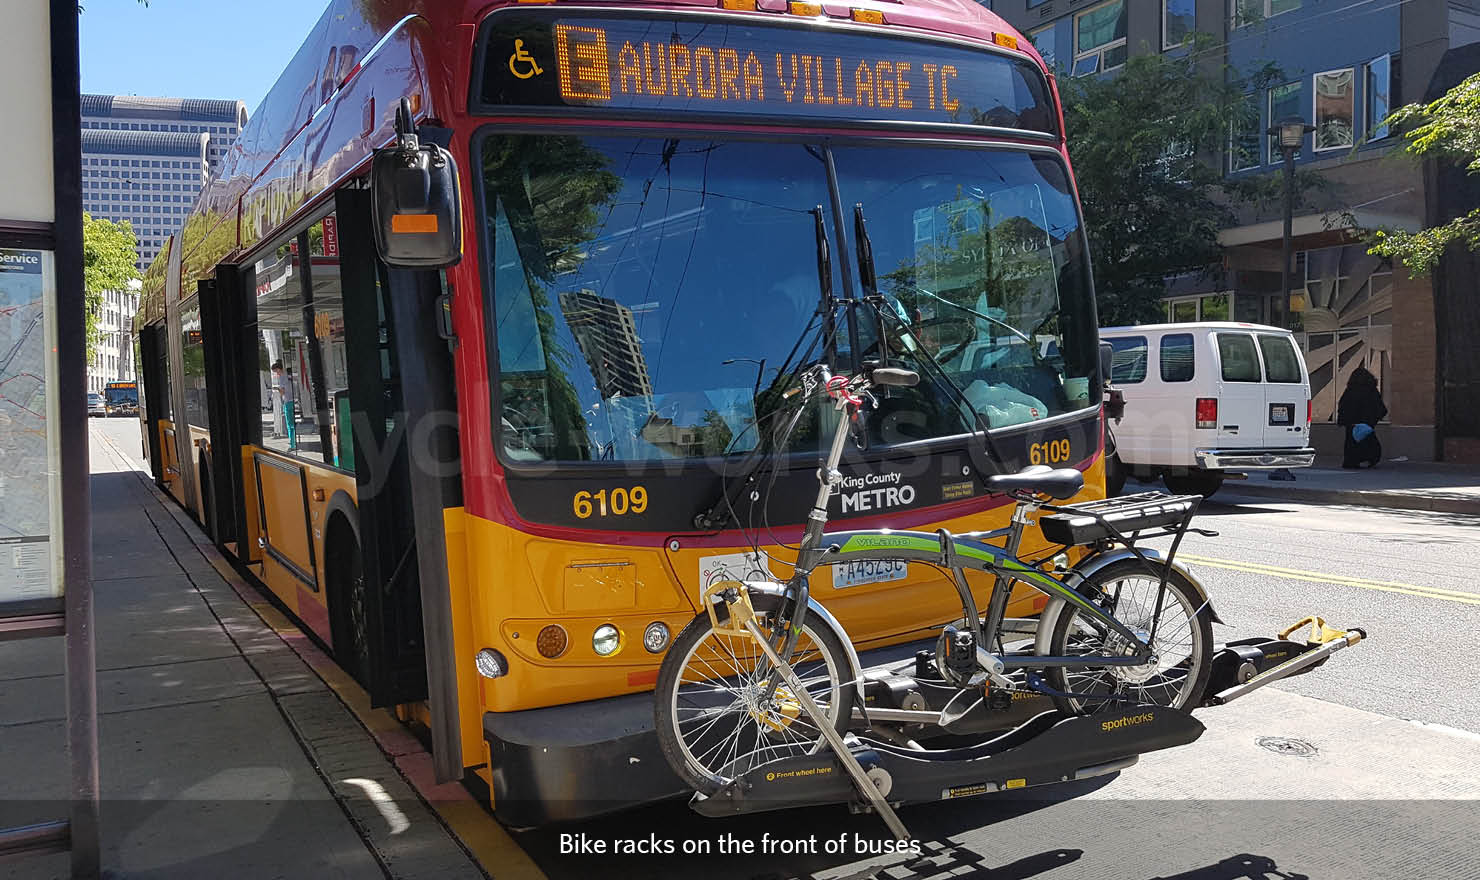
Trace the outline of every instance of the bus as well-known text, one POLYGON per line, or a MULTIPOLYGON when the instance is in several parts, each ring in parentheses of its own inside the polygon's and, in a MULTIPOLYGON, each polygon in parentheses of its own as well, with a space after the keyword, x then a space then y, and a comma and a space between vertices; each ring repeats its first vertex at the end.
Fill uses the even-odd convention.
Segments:
POLYGON ((107 416, 122 415, 137 415, 139 407, 138 388, 137 382, 133 381, 106 383, 103 394, 107 416))
MULTIPOLYGON (((651 695, 664 651, 714 580, 783 576, 810 506, 827 412, 808 413, 784 450, 767 448, 781 392, 803 366, 825 357, 842 373, 879 359, 920 369, 929 381, 885 394, 845 455, 832 526, 974 531, 1006 525, 1011 504, 986 492, 980 475, 1039 463, 1081 468, 1088 500, 1103 494, 1102 388, 1089 261, 1054 78, 1031 45, 991 12, 968 0, 720 0, 708 2, 333 2, 236 140, 147 275, 137 324, 144 430, 153 477, 255 581, 368 690, 428 739, 439 780, 461 780, 515 827, 579 818, 668 797, 682 790, 655 743, 651 695), (405 188, 382 185, 377 169, 407 132, 432 159, 416 181, 453 180, 447 213, 383 213, 405 188), (456 249, 420 264, 387 246, 443 235, 456 249)), ((811 589, 868 652, 934 637, 960 606, 942 572, 874 564, 814 572, 811 589)), ((1031 617, 1044 598, 1023 590, 1007 613, 1031 617)))

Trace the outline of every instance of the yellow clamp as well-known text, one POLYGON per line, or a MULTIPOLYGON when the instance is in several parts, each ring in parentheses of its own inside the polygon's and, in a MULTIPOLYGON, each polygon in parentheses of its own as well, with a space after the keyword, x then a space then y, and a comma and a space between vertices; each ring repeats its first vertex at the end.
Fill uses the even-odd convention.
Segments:
POLYGON ((710 618, 713 632, 723 634, 750 637, 750 633, 744 626, 745 621, 756 620, 756 614, 745 583, 739 581, 728 580, 715 582, 703 592, 701 601, 710 618), (737 598, 728 605, 728 617, 726 623, 721 623, 718 617, 715 599, 717 595, 733 588, 737 592, 737 598))
POLYGON ((1328 626, 1322 617, 1313 615, 1303 618, 1276 635, 1280 639, 1288 639, 1291 634, 1308 624, 1311 625, 1311 630, 1306 639, 1307 644, 1312 646, 1324 644, 1333 641, 1347 639, 1349 634, 1345 631, 1333 628, 1328 626))

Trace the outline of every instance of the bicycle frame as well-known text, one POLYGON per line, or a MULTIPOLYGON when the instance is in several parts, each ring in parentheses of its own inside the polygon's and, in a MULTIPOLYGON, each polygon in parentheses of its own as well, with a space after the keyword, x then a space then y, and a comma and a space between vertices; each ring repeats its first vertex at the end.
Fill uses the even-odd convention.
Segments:
POLYGON ((874 530, 826 533, 827 506, 834 487, 842 478, 838 468, 855 413, 862 402, 844 392, 837 396, 835 407, 840 416, 829 451, 818 472, 819 492, 800 543, 797 562, 786 592, 790 602, 783 602, 778 621, 786 629, 777 653, 790 658, 807 613, 810 573, 819 565, 869 559, 898 560, 922 563, 949 569, 963 609, 963 615, 977 646, 985 647, 996 641, 1013 583, 1024 582, 1050 596, 1057 596, 1085 613, 1091 622, 1124 638, 1133 651, 1124 655, 1034 656, 1001 658, 1002 669, 1142 665, 1152 659, 1151 634, 1144 638, 1080 594, 1071 585, 1017 558, 1029 513, 1043 504, 1019 497, 1010 527, 990 532, 952 535, 943 529, 935 533, 874 530), (994 583, 984 627, 964 573, 969 569, 994 575, 994 583), (1006 539, 1002 548, 984 542, 1001 537, 1006 539))

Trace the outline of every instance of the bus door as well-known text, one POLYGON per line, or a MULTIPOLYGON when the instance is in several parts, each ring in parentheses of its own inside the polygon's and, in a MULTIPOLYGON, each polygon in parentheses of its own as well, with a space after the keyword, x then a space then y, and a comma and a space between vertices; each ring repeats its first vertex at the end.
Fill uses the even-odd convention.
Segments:
POLYGON ((349 417, 367 583, 380 586, 368 608, 384 649, 372 665, 370 683, 372 703, 390 703, 412 698, 430 701, 433 751, 439 780, 458 778, 462 771, 443 510, 461 505, 456 402, 450 344, 434 318, 446 303, 440 272, 388 271, 378 259, 372 235, 370 193, 366 190, 341 190, 337 196, 337 233, 345 291, 346 358, 349 369, 349 417), (416 394, 402 394, 402 388, 416 388, 416 394))
MULTIPOLYGON (((371 226, 371 208, 367 190, 341 190, 336 197, 334 234, 344 295, 344 351, 331 353, 331 359, 342 357, 348 376, 348 395, 337 394, 327 401, 331 425, 343 453, 341 465, 356 475, 359 543, 364 569, 366 618, 374 641, 364 682, 375 706, 427 699, 428 691, 421 595, 423 568, 413 503, 411 436, 402 389, 403 365, 398 345, 404 330, 393 319, 399 310, 391 300, 390 274, 377 257, 371 226)), ((444 341, 439 350, 423 354, 446 366, 445 380, 450 388, 450 355, 444 341)), ((404 333, 414 338, 420 328, 412 327, 404 333)))
POLYGON ((159 350, 162 341, 159 326, 151 324, 142 327, 136 338, 136 366, 140 387, 140 407, 138 416, 142 435, 142 447, 152 475, 157 483, 163 483, 158 423, 162 417, 159 412, 160 401, 166 397, 163 391, 164 378, 159 371, 162 362, 159 350))
POLYGON ((212 439, 207 464, 211 503, 201 516, 216 544, 247 563, 256 558, 243 538, 241 523, 246 522, 245 497, 241 448, 253 440, 248 428, 260 417, 255 333, 251 329, 243 291, 241 267, 224 264, 216 269, 216 277, 199 282, 200 319, 205 339, 204 363, 206 384, 211 391, 207 400, 212 439))
POLYGON ((157 484, 173 494, 178 493, 179 470, 178 449, 173 418, 173 397, 168 366, 168 339, 165 323, 161 321, 144 328, 140 341, 143 359, 140 365, 145 385, 144 416, 152 472, 157 484))

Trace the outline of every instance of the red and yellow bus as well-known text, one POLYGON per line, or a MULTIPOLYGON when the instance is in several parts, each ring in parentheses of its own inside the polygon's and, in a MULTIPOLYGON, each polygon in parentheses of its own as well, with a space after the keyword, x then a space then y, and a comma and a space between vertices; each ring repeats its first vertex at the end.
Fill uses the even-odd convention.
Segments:
MULTIPOLYGON (((238 139, 147 277, 138 326, 145 436, 155 479, 197 517, 219 545, 363 683, 374 701, 426 726, 439 774, 487 793, 499 818, 519 826, 584 816, 677 793, 652 731, 651 690, 667 640, 695 615, 700 591, 715 578, 785 574, 814 489, 820 414, 795 432, 792 448, 761 457, 778 391, 801 365, 825 356, 843 373, 881 355, 879 311, 853 305, 884 302, 914 341, 881 353, 907 362, 932 348, 945 376, 888 395, 847 454, 834 527, 975 530, 1005 525, 1009 505, 982 490, 983 468, 1066 463, 1087 471, 1087 498, 1104 485, 1096 323, 1087 253, 1054 80, 1030 45, 994 15, 969 0, 686 0, 682 2, 333 2, 238 139), (403 98, 423 140, 442 145, 454 161, 462 257, 445 270, 390 268, 377 247, 373 154, 393 143, 403 98), (989 464, 978 428, 986 423, 1000 464, 989 464)), ((884 566, 816 572, 811 589, 866 650, 921 639, 956 612, 941 573, 884 566)), ((1042 604, 1024 593, 1007 613, 1031 616, 1042 604)))

